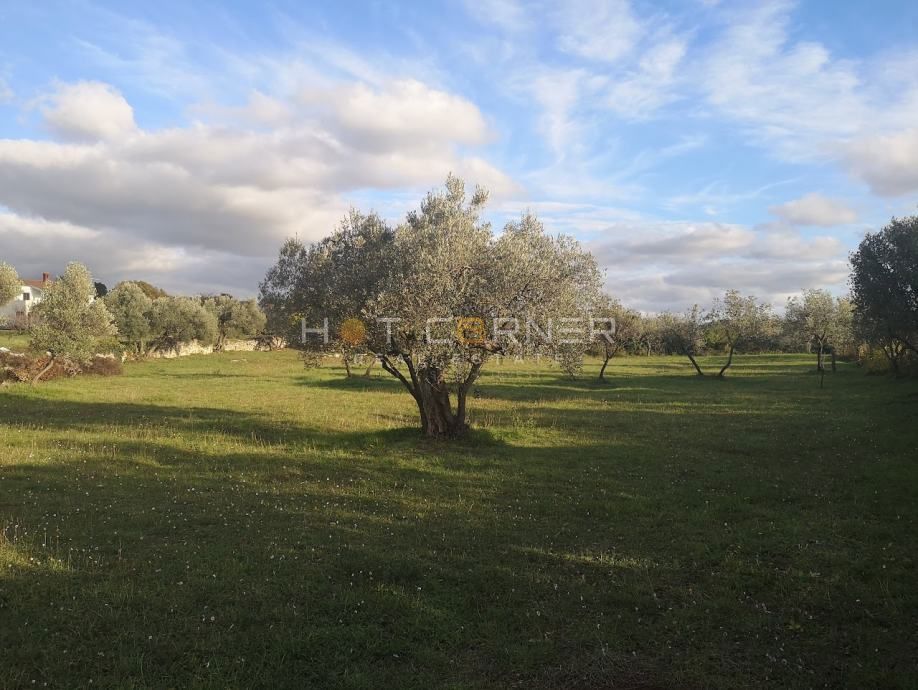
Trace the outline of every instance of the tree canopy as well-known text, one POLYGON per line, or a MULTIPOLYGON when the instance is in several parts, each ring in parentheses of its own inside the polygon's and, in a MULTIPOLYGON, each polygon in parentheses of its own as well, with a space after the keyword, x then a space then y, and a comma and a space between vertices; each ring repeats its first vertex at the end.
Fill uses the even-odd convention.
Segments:
POLYGON ((230 295, 222 294, 203 298, 202 303, 205 309, 216 318, 217 334, 215 342, 215 349, 222 350, 227 340, 233 338, 250 338, 260 333, 266 325, 266 317, 255 300, 238 300, 230 295))
POLYGON ((43 298, 32 310, 37 322, 32 331, 32 348, 50 352, 51 358, 47 368, 38 374, 33 382, 37 382, 57 357, 66 357, 82 363, 95 354, 101 342, 117 334, 113 319, 102 300, 95 299, 95 289, 90 271, 80 263, 70 263, 63 274, 58 279, 46 286, 43 298))
POLYGON ((137 283, 131 282, 121 282, 103 298, 105 303, 112 315, 119 332, 119 338, 136 356, 144 353, 152 334, 150 319, 153 301, 137 283))
POLYGON ((422 430, 430 436, 457 436, 468 428, 466 406, 469 391, 490 356, 540 351, 555 356, 583 352, 592 338, 591 311, 597 303, 602 278, 593 258, 571 238, 549 236, 535 216, 528 214, 507 225, 498 237, 480 215, 489 195, 479 188, 469 197, 461 179, 450 176, 443 190, 433 191, 392 231, 375 217, 352 213, 329 239, 309 248, 290 240, 262 285, 262 302, 274 319, 292 321, 304 314, 314 333, 307 333, 306 346, 323 346, 334 335, 349 342, 358 342, 377 358, 385 370, 401 382, 417 403, 422 430), (350 319, 351 329, 339 328, 350 319))
POLYGON ((18 296, 22 287, 20 279, 14 267, 4 262, 0 261, 0 305, 4 305, 18 296))
POLYGON ((895 339, 914 354, 918 354, 918 215, 899 219, 895 218, 879 232, 867 234, 850 258, 852 267, 851 280, 852 300, 860 322, 870 326, 866 329, 881 339, 895 339))

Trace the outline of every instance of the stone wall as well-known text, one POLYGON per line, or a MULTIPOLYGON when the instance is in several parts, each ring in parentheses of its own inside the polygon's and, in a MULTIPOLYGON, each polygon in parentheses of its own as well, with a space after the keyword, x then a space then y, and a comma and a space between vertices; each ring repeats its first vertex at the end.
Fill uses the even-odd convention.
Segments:
MULTIPOLYGON (((224 352, 249 352, 259 350, 281 349, 287 346, 281 338, 275 338, 268 342, 258 339, 251 339, 227 340, 224 344, 224 352)), ((178 351, 174 350, 158 351, 151 354, 151 358, 171 358, 201 354, 212 354, 215 348, 211 345, 203 345, 196 341, 180 344, 178 351)))

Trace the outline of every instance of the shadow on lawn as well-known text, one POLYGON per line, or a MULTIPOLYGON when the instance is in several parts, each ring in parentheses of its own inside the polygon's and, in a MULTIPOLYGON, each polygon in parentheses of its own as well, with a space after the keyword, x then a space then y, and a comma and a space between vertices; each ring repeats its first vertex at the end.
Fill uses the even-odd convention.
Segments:
MULTIPOLYGON (((619 687, 645 687, 639 663, 595 652, 593 623, 557 610, 533 618, 532 607, 546 607, 538 580, 547 572, 532 557, 532 512, 557 532, 559 490, 527 476, 511 487, 479 467, 454 464, 416 468, 366 455, 361 463, 336 451, 382 440, 405 441, 400 431, 325 435, 304 458, 258 446, 230 452, 179 447, 165 439, 117 441, 114 448, 61 435, 47 440, 67 461, 4 466, 0 514, 16 516, 17 531, 5 522, 1 546, 19 552, 21 562, 0 581, 0 605, 5 621, 0 638, 10 682, 26 685, 33 677, 56 683, 119 685, 131 679, 143 685, 349 685, 418 687, 467 682, 504 685, 525 681, 542 687, 565 686, 574 679, 603 678, 619 687)), ((117 414, 109 406, 90 405, 76 416, 97 414, 101 424, 154 419, 150 406, 129 406, 117 414)), ((67 432, 76 404, 45 402, 44 427, 67 432)), ((205 422, 236 423, 269 436, 272 430, 244 416, 207 411, 205 422)), ((569 532, 564 539, 577 550, 597 549, 595 534, 569 532)), ((622 571, 619 576, 640 589, 647 572, 622 571)), ((182 423, 184 416, 169 411, 159 417, 166 427, 182 423)), ((474 439, 450 449, 453 455, 482 448, 474 439)), ((599 592, 606 586, 600 572, 588 576, 599 592)), ((538 454, 548 462, 549 448, 538 454)))
MULTIPOLYGON (((812 542, 819 516, 837 525, 834 503, 810 496, 808 482, 826 490, 818 457, 802 468, 775 454, 759 453, 738 472, 729 456, 747 442, 772 447, 775 424, 795 408, 766 408, 733 415, 707 398, 708 407, 612 409, 587 397, 583 409, 531 404, 521 411, 536 427, 556 424, 577 441, 531 447, 508 444, 483 429, 458 443, 426 442, 414 428, 337 433, 228 409, 53 400, 12 393, 0 397, 0 418, 10 425, 43 432, 39 445, 48 462, 19 462, 0 467, 0 547, 11 551, 17 564, 0 578, 0 650, 4 650, 0 678, 17 687, 37 678, 53 685, 150 686, 398 686, 648 687, 705 685, 703 674, 736 673, 720 686, 756 683, 766 655, 789 647, 828 684, 844 684, 843 656, 820 657, 823 648, 847 639, 843 624, 819 631, 808 650, 785 624, 798 611, 774 611, 776 601, 797 601, 819 619, 833 608, 808 574, 832 564, 812 542), (686 678, 672 649, 689 651, 695 676, 686 678), (696 472, 691 462, 716 456, 719 467, 696 472), (699 437, 696 428, 718 428, 713 438, 699 437), (770 601, 767 612, 751 608, 756 601, 770 601), (98 431, 90 442, 73 430, 98 431)), ((858 622, 877 641, 891 640, 878 622, 858 622)), ((511 411, 493 413, 500 424, 512 422, 511 411)), ((833 454, 824 459, 835 475, 839 460, 833 454)), ((893 648, 895 663, 911 657, 893 648)))

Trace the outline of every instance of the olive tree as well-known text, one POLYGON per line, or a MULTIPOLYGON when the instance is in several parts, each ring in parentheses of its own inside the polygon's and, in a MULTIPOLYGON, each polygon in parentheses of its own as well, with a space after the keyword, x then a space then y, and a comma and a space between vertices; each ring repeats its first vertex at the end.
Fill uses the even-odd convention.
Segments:
POLYGON ((185 297, 161 297, 154 300, 150 311, 151 343, 158 350, 177 350, 182 343, 197 341, 204 345, 214 344, 218 335, 218 326, 216 317, 197 300, 185 297))
POLYGON ((557 356, 576 347, 583 353, 591 339, 590 313, 598 297, 602 278, 594 258, 569 237, 550 237, 535 216, 528 214, 506 225, 498 238, 480 215, 489 195, 479 187, 468 199, 463 181, 450 175, 443 191, 431 192, 396 230, 388 256, 389 269, 367 314, 388 327, 372 332, 370 345, 385 370, 401 382, 417 403, 422 429, 429 436, 457 436, 467 431, 467 395, 488 359, 495 354, 515 354, 538 351, 557 356))
POLYGON ((727 370, 731 365, 735 351, 741 344, 751 344, 762 338, 766 332, 771 318, 770 306, 764 303, 759 303, 754 296, 742 296, 738 290, 728 290, 723 297, 716 299, 706 317, 708 338, 724 346, 728 352, 727 360, 718 373, 718 377, 723 378, 727 370))
MULTIPOLYGON (((4 262, 0 261, 0 307, 18 296, 22 286, 20 279, 15 269, 10 265, 4 262)), ((2 317, 0 317, 0 325, 2 325, 2 317)))
POLYGON ((46 286, 43 298, 33 309, 37 325, 33 327, 31 345, 33 349, 50 352, 49 363, 31 380, 34 386, 51 367, 56 360, 63 357, 79 362, 85 362, 95 354, 101 342, 118 334, 113 319, 102 300, 97 299, 91 274, 86 267, 78 263, 70 263, 63 274, 58 279, 46 286))
POLYGON ((402 383, 417 405, 421 428, 428 436, 455 437, 467 431, 467 396, 490 356, 539 352, 554 357, 581 355, 591 340, 591 314, 602 280, 594 258, 570 238, 549 236, 535 217, 528 214, 506 225, 499 237, 479 216, 489 196, 480 187, 468 198, 463 181, 450 175, 443 191, 431 192, 397 229, 389 230, 371 216, 352 216, 359 230, 351 241, 339 231, 330 241, 309 249, 286 244, 279 262, 262 285, 263 303, 280 304, 281 320, 297 313, 295 301, 287 307, 289 295, 317 290, 320 294, 298 301, 314 309, 305 347, 323 345, 336 333, 361 343, 380 363, 383 369, 402 383), (318 287, 296 277, 300 275, 326 275, 318 287), (323 274, 322 256, 340 266, 323 274))
POLYGON ((143 355, 152 336, 152 327, 150 321, 153 301, 140 286, 132 282, 122 282, 104 296, 104 301, 113 318, 118 330, 120 341, 136 356, 143 355))
POLYGON ((705 326, 699 306, 695 304, 692 308, 681 314, 667 313, 662 314, 659 319, 659 326, 662 342, 669 351, 686 356, 693 366, 698 376, 705 376, 695 358, 704 350, 705 336, 705 326))
POLYGON ((329 329, 325 349, 340 354, 348 377, 357 356, 368 352, 364 329, 357 326, 357 321, 369 308, 379 291, 380 283, 390 266, 386 257, 395 234, 379 216, 373 213, 365 214, 353 209, 344 218, 331 235, 318 242, 308 246, 297 239, 290 239, 282 247, 277 262, 268 272, 260 287, 260 303, 267 313, 269 328, 276 333, 283 334, 291 344, 299 340, 301 322, 324 325, 327 318, 334 326, 329 329))
POLYGON ((602 314, 610 319, 609 328, 603 332, 596 334, 603 358, 603 362, 598 375, 599 380, 603 380, 609 361, 627 347, 640 341, 642 330, 642 318, 639 312, 626 308, 617 300, 607 295, 603 295, 600 301, 600 310, 602 314))
POLYGON ((879 232, 867 234, 851 257, 852 272, 850 279, 853 305, 862 323, 868 323, 883 337, 897 340, 912 353, 918 354, 918 215, 905 218, 895 218, 879 232))
POLYGON ((205 309, 215 317, 217 326, 217 333, 215 345, 215 350, 222 350, 227 340, 233 338, 251 338, 258 334, 265 328, 267 318, 254 299, 246 300, 238 300, 227 293, 215 296, 202 298, 202 303, 205 309))
POLYGON ((844 298, 834 298, 827 290, 809 289, 803 291, 802 295, 792 297, 788 300, 785 312, 785 325, 792 340, 813 347, 817 354, 817 371, 824 372, 824 355, 828 352, 832 352, 832 366, 835 370, 835 350, 850 340, 852 328, 852 311, 850 301, 844 298))

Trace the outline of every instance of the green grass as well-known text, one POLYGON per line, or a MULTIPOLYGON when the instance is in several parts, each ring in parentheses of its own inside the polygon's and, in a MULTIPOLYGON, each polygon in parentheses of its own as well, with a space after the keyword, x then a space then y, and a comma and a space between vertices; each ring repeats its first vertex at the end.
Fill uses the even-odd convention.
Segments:
POLYGON ((532 363, 491 365, 471 402, 475 431, 460 443, 429 442, 417 436, 414 402, 387 378, 344 380, 340 369, 302 370, 294 353, 226 353, 126 366, 124 377, 71 379, 0 391, 0 686, 157 688, 452 687, 915 687, 918 607, 915 539, 918 514, 918 382, 869 377, 847 364, 820 389, 808 356, 741 357, 728 380, 697 379, 681 359, 637 358, 614 361, 609 384, 561 379, 556 371, 532 363))
POLYGON ((5 347, 13 351, 25 351, 28 347, 30 338, 29 334, 0 329, 0 347, 5 347))

